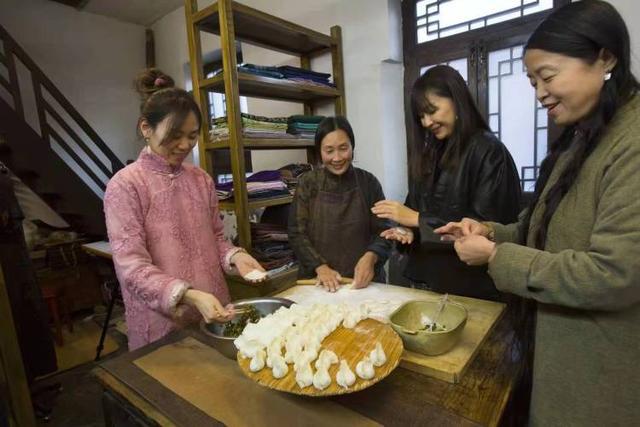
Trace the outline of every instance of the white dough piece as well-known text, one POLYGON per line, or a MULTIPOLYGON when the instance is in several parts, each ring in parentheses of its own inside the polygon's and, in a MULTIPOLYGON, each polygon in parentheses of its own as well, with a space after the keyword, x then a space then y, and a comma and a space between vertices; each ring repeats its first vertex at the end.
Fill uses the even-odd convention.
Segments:
POLYGON ((288 367, 283 358, 282 357, 275 356, 271 358, 272 366, 272 374, 274 378, 278 379, 284 377, 288 372, 288 367))
POLYGON ((369 358, 373 364, 374 366, 379 367, 385 364, 387 360, 386 354, 385 353, 380 342, 377 342, 375 348, 371 352, 369 356, 369 358))
POLYGON ((303 343, 302 338, 299 334, 291 334, 285 344, 286 353, 285 354, 285 361, 288 363, 294 363, 302 351, 303 347, 303 343))
POLYGON ((361 320, 359 311, 353 311, 348 313, 347 313, 344 318, 343 325, 345 328, 351 329, 355 327, 357 323, 361 320))
POLYGON ((333 364, 337 364, 339 360, 337 356, 334 352, 330 350, 325 349, 321 351, 319 356, 315 363, 316 370, 321 368, 319 367, 329 367, 333 364))
POLYGON ((315 388, 319 390, 323 390, 330 385, 332 381, 331 377, 328 372, 328 366, 321 366, 316 372, 313 377, 313 384, 315 388))
POLYGON ((267 277, 268 274, 265 272, 259 271, 261 270, 254 269, 248 273, 243 276, 244 279, 250 281, 258 281, 263 279, 267 277))
POLYGON ((294 360, 294 371, 298 371, 301 367, 303 367, 307 364, 311 364, 316 358, 317 357, 317 353, 313 353, 309 351, 305 350, 298 355, 298 358, 294 360))
POLYGON ((356 366, 356 374, 361 378, 367 380, 372 379, 375 375, 375 370, 373 365, 369 358, 365 356, 356 366))
POLYGON ((260 349, 256 353, 252 359, 251 359, 249 368, 251 372, 257 372, 263 369, 265 365, 265 354, 264 350, 260 349))
POLYGON ((239 341, 239 338, 233 341, 243 357, 248 358, 253 358, 259 350, 263 350, 263 346, 257 341, 252 340, 248 341, 239 341))
POLYGON ((267 348, 266 357, 266 363, 267 367, 272 368, 273 366, 272 361, 274 357, 282 357, 281 348, 282 348, 281 343, 282 342, 280 338, 275 339, 267 348))
POLYGON ((314 376, 310 363, 307 363, 299 367, 299 368, 296 372, 295 378, 297 383, 300 388, 305 388, 313 384, 313 380, 314 376))
POLYGON ((337 384, 344 388, 348 388, 354 384, 356 380, 356 376, 350 368, 346 361, 347 360, 340 360, 340 367, 338 371, 336 376, 336 380, 337 384))

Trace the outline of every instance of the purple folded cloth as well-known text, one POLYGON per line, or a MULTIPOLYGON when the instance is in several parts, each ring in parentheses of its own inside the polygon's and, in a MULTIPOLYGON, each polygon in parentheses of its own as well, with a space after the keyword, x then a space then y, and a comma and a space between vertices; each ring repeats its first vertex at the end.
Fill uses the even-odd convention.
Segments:
MULTIPOLYGON (((278 181, 282 181, 281 171, 276 170, 265 170, 253 174, 246 178, 246 182, 263 182, 278 181)), ((216 184, 216 189, 224 191, 231 191, 233 188, 233 181, 220 184, 216 184)))

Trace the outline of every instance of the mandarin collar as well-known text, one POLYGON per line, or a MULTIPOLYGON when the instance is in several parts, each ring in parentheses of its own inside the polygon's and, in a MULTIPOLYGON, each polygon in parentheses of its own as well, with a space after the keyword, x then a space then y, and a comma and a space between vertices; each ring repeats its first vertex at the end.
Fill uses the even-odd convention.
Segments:
POLYGON ((148 169, 161 174, 177 176, 181 174, 184 170, 182 163, 176 166, 170 165, 166 159, 159 155, 153 152, 149 146, 147 146, 142 149, 138 159, 144 169, 148 169))

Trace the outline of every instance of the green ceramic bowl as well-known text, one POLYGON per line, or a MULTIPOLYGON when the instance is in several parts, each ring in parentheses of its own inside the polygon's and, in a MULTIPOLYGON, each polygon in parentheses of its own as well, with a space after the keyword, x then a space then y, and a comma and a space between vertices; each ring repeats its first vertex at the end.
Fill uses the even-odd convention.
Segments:
POLYGON ((390 318, 391 326, 402 338, 405 348, 411 351, 431 356, 442 354, 452 349, 459 340, 467 320, 468 313, 463 305, 453 302, 446 303, 437 321, 438 328, 432 332, 425 329, 423 319, 426 315, 432 320, 438 308, 438 301, 408 301, 391 314, 390 318))

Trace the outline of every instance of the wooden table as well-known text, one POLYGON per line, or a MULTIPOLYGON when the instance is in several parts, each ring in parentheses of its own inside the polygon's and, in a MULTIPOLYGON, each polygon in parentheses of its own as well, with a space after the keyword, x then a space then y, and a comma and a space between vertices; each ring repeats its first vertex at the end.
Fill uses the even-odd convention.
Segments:
MULTIPOLYGON (((511 401, 523 368, 522 356, 513 348, 516 344, 510 315, 505 315, 479 350, 477 357, 460 383, 452 384, 399 368, 383 381, 364 391, 332 398, 333 401, 384 425, 465 426, 512 424, 511 401)), ((218 421, 177 395, 140 369, 133 362, 146 354, 190 336, 206 344, 211 339, 196 329, 189 329, 173 333, 153 344, 103 363, 94 372, 105 390, 105 414, 107 421, 116 419, 122 421, 123 417, 128 417, 131 422, 117 425, 167 425, 190 426, 220 425, 218 421)))
POLYGON ((107 259, 112 261, 112 251, 108 241, 97 241, 95 242, 87 243, 82 245, 82 249, 86 252, 92 255, 107 259))

